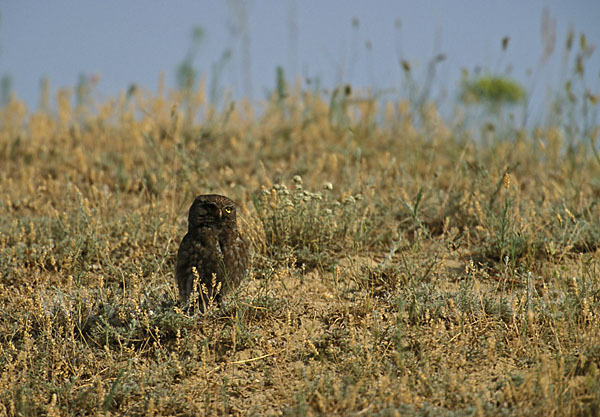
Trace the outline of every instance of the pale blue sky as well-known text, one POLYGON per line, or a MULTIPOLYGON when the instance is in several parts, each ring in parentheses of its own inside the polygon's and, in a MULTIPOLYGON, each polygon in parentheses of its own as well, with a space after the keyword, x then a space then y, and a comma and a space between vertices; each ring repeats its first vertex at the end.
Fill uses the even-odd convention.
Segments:
MULTIPOLYGON (((255 100, 262 99, 267 88, 274 88, 276 66, 284 66, 287 77, 318 78, 322 87, 331 88, 340 82, 381 90, 390 88, 401 95, 402 72, 398 57, 410 61, 416 75, 423 78, 428 60, 438 53, 444 53, 448 59, 439 65, 436 77, 436 95, 441 89, 454 90, 463 67, 472 70, 477 66, 497 73, 512 67, 512 75, 529 88, 534 86, 538 97, 559 79, 562 53, 568 26, 572 25, 577 33, 585 32, 589 42, 597 45, 600 40, 600 1, 529 0, 525 1, 447 0, 413 1, 288 0, 238 1, 60 0, 3 0, 0 4, 0 76, 11 75, 13 90, 33 108, 37 107, 40 77, 47 76, 54 92, 58 87, 75 85, 80 73, 100 76, 95 95, 100 99, 114 96, 134 83, 155 91, 160 71, 165 71, 167 83, 174 86, 176 69, 190 48, 193 27, 203 27, 205 37, 194 61, 195 68, 206 74, 228 48, 233 54, 221 75, 221 84, 232 88, 235 98, 250 93, 255 100), (542 69, 537 68, 544 49, 540 29, 544 6, 556 22, 556 49, 552 58, 542 69), (501 41, 504 36, 510 36, 509 50, 502 54, 501 41), (358 18, 358 28, 352 26, 352 18, 358 18), (533 70, 533 76, 527 76, 527 69, 533 70)), ((596 51, 587 69, 590 88, 599 87, 600 51, 596 51)))

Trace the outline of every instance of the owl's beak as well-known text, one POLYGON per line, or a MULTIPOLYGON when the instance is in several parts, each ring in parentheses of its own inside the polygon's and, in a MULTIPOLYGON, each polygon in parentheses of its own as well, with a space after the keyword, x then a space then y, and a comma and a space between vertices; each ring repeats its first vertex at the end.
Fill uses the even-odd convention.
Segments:
POLYGON ((220 220, 222 217, 222 211, 220 208, 218 211, 218 216, 220 220))

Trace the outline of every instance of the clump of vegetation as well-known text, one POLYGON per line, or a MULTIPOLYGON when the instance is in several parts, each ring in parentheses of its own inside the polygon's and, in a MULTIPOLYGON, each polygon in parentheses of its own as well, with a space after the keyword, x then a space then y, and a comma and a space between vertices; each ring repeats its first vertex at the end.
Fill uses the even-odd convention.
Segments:
POLYGON ((470 103, 484 103, 492 106, 496 106, 504 104, 512 104, 520 102, 526 98, 526 90, 517 82, 505 76, 481 76, 470 80, 468 80, 463 83, 461 96, 463 101, 470 103))
POLYGON ((368 218, 368 210, 361 194, 349 195, 339 201, 333 197, 333 185, 328 182, 324 183, 321 191, 312 192, 304 188, 302 178, 295 174, 291 187, 276 183, 271 189, 264 189, 254 200, 257 216, 263 226, 268 256, 283 257, 294 256, 298 262, 312 266, 330 262, 335 255, 346 249, 351 250, 363 243, 369 225, 368 218))

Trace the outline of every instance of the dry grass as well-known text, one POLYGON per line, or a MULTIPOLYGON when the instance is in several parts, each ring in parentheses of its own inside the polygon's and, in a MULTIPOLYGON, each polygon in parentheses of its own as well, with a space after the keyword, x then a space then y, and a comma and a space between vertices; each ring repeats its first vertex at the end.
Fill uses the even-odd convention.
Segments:
POLYGON ((206 104, 201 88, 186 106, 198 119, 173 105, 183 98, 174 92, 167 98, 142 91, 97 105, 97 109, 71 108, 68 91, 59 93, 57 114, 29 113, 17 99, 0 111, 0 212, 0 415, 445 415, 600 415, 600 166, 583 143, 566 150, 561 125, 528 131, 513 129, 509 140, 480 144, 458 123, 446 124, 431 105, 416 118, 407 102, 389 103, 383 110, 370 98, 347 100, 342 108, 306 91, 266 103, 259 118, 244 101, 220 113, 206 104), (197 193, 225 193, 241 205, 241 225, 253 246, 253 269, 241 291, 207 314, 188 317, 178 309, 173 275, 175 251, 184 233, 187 207, 197 193))

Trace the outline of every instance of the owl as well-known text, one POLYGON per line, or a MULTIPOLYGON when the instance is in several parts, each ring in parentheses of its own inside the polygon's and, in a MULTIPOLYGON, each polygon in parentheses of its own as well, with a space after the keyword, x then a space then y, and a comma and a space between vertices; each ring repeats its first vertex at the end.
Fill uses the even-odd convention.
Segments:
POLYGON ((239 286, 247 272, 249 260, 247 241, 242 237, 237 228, 235 203, 227 197, 220 195, 201 195, 196 197, 189 210, 188 225, 188 231, 182 240, 178 250, 175 275, 179 291, 180 300, 184 303, 197 301, 201 310, 205 311, 209 305, 219 303, 222 297, 239 286), (197 293, 197 298, 192 296, 197 293))

